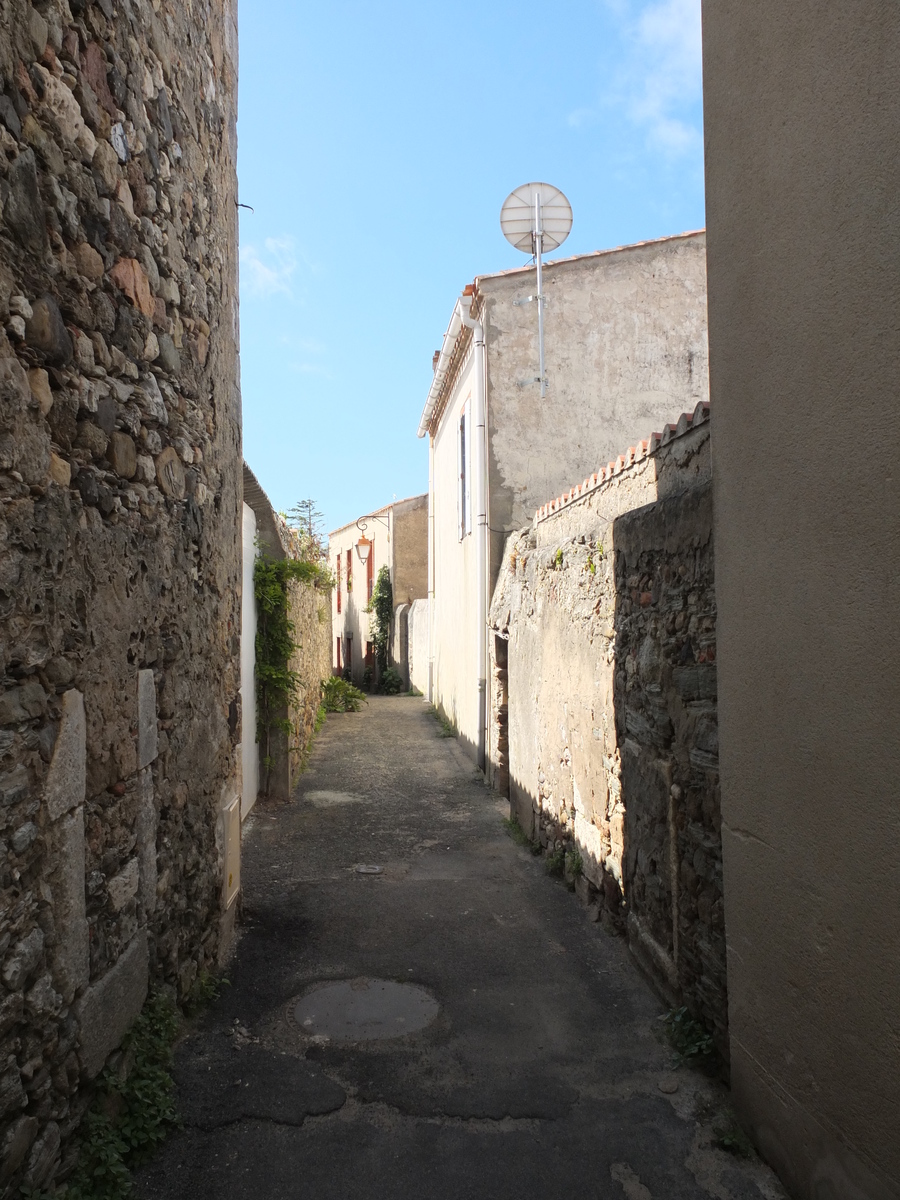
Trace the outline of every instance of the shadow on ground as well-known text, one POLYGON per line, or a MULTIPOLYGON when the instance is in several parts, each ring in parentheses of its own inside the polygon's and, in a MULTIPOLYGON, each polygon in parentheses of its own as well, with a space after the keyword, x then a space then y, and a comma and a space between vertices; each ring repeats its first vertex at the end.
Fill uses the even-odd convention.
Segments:
POLYGON ((398 1199, 420 1194, 435 1200, 570 1200, 575 1197, 623 1200, 781 1200, 784 1194, 764 1165, 738 1159, 713 1146, 713 1128, 728 1100, 725 1090, 690 1070, 673 1071, 671 1054, 656 1038, 660 1009, 619 942, 586 921, 576 900, 503 832, 504 813, 453 739, 442 738, 420 699, 375 697, 362 713, 328 717, 293 802, 278 809, 257 808, 245 828, 243 932, 224 994, 199 1029, 179 1049, 177 1073, 184 1127, 136 1180, 140 1200, 276 1200, 310 1196, 319 1200, 398 1199), (426 990, 439 1006, 435 1019, 421 1031, 381 1040, 340 1042, 298 1022, 294 1012, 301 997, 330 980, 411 982, 426 990))

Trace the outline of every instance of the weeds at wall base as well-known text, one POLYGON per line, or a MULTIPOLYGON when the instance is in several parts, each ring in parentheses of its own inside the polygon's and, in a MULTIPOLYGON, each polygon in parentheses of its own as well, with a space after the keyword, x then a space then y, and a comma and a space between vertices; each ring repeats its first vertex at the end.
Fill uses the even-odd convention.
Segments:
POLYGON ((181 1012, 169 995, 159 991, 150 995, 131 1029, 98 1078, 92 1102, 73 1138, 79 1155, 73 1173, 51 1193, 23 1186, 18 1193, 22 1200, 124 1200, 133 1194, 132 1170, 147 1161, 175 1127, 181 1127, 176 1105, 176 1088, 171 1069, 175 1044, 183 1031, 185 1018, 194 1018, 216 999, 227 981, 201 971, 183 1002, 181 1012))
POLYGON ((438 736, 444 738, 454 738, 458 737, 458 730, 455 724, 443 714, 440 708, 434 705, 429 705, 426 710, 428 714, 434 717, 440 726, 438 736))
POLYGON ((528 849, 533 855, 538 856, 542 853, 540 843, 529 838, 517 820, 514 816, 503 820, 503 824, 504 828, 509 835, 518 845, 528 849))

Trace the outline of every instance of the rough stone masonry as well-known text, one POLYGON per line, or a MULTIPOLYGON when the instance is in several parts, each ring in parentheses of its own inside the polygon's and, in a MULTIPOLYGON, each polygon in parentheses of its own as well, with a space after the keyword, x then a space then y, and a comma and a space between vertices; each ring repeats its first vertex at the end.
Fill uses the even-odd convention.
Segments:
POLYGON ((67 1138, 83 1112, 93 1078, 139 1011, 152 977, 184 994, 199 971, 215 962, 228 926, 223 879, 225 808, 239 792, 240 430, 237 353, 235 128, 237 38, 234 0, 0 0, 0 1195, 65 1177, 67 1138))
POLYGON ((686 1004, 711 1032, 724 1059, 728 1057, 726 972, 718 754, 715 582, 712 543, 711 451, 708 406, 704 404, 606 469, 537 513, 533 525, 510 538, 490 612, 495 638, 492 698, 492 750, 497 788, 509 788, 512 811, 525 831, 547 853, 578 855, 583 873, 576 886, 599 920, 626 933, 632 952, 670 1005, 686 1004))

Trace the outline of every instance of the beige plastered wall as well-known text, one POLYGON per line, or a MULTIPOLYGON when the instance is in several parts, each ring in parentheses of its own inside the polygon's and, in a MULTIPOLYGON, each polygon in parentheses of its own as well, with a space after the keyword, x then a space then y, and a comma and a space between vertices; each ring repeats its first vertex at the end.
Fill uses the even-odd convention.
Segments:
POLYGON ((412 603, 415 599, 427 598, 428 588, 428 497, 427 493, 391 505, 392 521, 392 585, 394 606, 412 603))
POLYGON ((736 1106, 764 1153, 799 1198, 846 1200, 900 1196, 900 688, 900 522, 897 483, 900 251, 897 198, 900 193, 900 6, 887 0, 789 5, 773 0, 705 0, 704 49, 716 567, 719 614, 719 701, 724 855, 733 1083, 736 1106))
POLYGON ((542 399, 538 384, 527 381, 539 375, 536 304, 519 302, 536 292, 535 270, 525 269, 477 278, 478 295, 482 297, 487 360, 490 524, 493 532, 491 580, 494 584, 505 535, 525 525, 539 506, 618 456, 623 450, 708 398, 706 288, 706 237, 702 231, 548 264, 544 268, 546 396, 542 399))
MULTIPOLYGON (((461 370, 434 438, 433 468, 434 564, 433 643, 433 701, 458 730, 464 745, 473 753, 478 739, 478 705, 476 659, 477 637, 475 579, 475 532, 459 539, 457 430, 464 405, 471 400, 474 377, 473 355, 471 351, 461 370)), ((474 482, 471 499, 474 503, 474 482)))

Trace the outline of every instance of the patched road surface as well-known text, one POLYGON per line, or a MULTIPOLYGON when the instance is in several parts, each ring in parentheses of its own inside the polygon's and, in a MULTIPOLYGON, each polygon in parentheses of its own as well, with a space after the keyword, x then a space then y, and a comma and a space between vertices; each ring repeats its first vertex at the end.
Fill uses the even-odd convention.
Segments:
POLYGON ((136 1194, 142 1200, 410 1200, 703 1200, 783 1200, 784 1193, 768 1168, 717 1149, 713 1132, 727 1120, 728 1092, 693 1070, 673 1068, 671 1052, 657 1039, 661 1007, 633 965, 623 943, 588 921, 576 898, 504 832, 505 805, 486 789, 456 741, 444 737, 420 698, 375 696, 361 713, 328 717, 293 802, 278 808, 258 805, 245 827, 242 934, 223 995, 179 1050, 176 1070, 184 1126, 138 1176, 136 1194))

